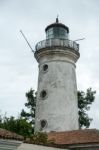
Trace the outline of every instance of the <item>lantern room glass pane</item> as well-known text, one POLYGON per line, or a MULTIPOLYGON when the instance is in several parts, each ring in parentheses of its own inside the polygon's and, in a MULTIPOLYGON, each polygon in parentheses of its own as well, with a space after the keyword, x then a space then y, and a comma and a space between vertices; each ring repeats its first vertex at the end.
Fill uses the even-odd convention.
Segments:
POLYGON ((47 39, 54 38, 67 39, 68 39, 68 35, 67 30, 61 27, 53 27, 49 29, 48 29, 46 33, 46 37, 47 39))

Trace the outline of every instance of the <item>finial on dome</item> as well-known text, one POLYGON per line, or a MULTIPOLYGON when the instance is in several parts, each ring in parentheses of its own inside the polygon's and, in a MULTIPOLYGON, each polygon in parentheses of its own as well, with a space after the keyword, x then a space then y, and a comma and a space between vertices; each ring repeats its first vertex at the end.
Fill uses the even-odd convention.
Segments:
POLYGON ((58 16, 57 14, 56 23, 59 23, 59 18, 58 20, 59 14, 58 16))

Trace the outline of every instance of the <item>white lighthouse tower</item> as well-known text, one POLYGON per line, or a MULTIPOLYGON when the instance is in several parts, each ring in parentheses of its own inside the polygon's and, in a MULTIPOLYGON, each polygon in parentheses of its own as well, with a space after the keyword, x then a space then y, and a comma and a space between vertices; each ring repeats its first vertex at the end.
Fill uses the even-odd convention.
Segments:
POLYGON ((46 33, 46 39, 40 42, 36 45, 35 57, 39 64, 39 70, 38 85, 37 96, 35 126, 35 131, 49 132, 54 131, 66 131, 75 130, 79 128, 78 121, 78 111, 77 92, 76 79, 75 68, 75 64, 79 57, 79 45, 75 42, 68 39, 69 32, 69 28, 63 24, 58 22, 58 18, 56 18, 56 22, 46 27, 45 31, 46 33))

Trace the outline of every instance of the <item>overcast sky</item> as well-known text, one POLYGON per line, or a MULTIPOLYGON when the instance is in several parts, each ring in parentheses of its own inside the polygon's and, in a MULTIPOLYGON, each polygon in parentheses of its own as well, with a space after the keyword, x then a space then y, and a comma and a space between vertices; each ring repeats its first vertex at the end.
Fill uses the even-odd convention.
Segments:
POLYGON ((45 27, 51 23, 55 22, 55 19, 58 13, 59 15, 59 20, 67 26, 69 27, 70 31, 70 39, 74 40, 85 37, 85 40, 77 42, 80 44, 80 58, 76 65, 77 83, 77 87, 81 90, 85 90, 90 87, 97 91, 95 101, 91 107, 89 115, 94 119, 91 125, 91 128, 99 128, 99 0, 0 0, 0 109, 2 113, 7 112, 7 115, 13 115, 17 116, 20 112, 23 107, 24 109, 24 104, 26 100, 25 94, 31 87, 36 90, 37 88, 38 69, 38 65, 31 51, 28 46, 25 42, 19 31, 21 28, 34 49, 37 42, 45 39, 45 27))

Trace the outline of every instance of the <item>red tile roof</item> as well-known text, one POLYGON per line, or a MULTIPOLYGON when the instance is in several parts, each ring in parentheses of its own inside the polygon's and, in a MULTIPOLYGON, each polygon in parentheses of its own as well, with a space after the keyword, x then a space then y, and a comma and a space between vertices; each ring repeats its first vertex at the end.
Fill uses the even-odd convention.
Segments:
MULTIPOLYGON (((82 130, 75 130, 71 131, 59 132, 52 132, 48 133, 48 140, 50 140, 54 142, 52 145, 53 146, 58 145, 56 146, 60 145, 58 146, 67 145, 83 144, 90 144, 95 143, 99 144, 99 130, 93 129, 86 129, 82 130)), ((1 129, 0 127, 0 138, 7 139, 12 139, 19 140, 23 141, 24 139, 24 137, 19 135, 15 133, 13 133, 5 129, 1 129)))
POLYGON ((0 128, 0 138, 7 139, 13 139, 23 141, 24 139, 24 137, 17 134, 9 131, 5 129, 0 128))
POLYGON ((83 130, 76 130, 64 132, 52 132, 48 133, 48 139, 50 140, 54 140, 54 143, 58 145, 65 145, 78 144, 82 144, 95 143, 99 143, 99 130, 93 129, 85 129, 83 130))

